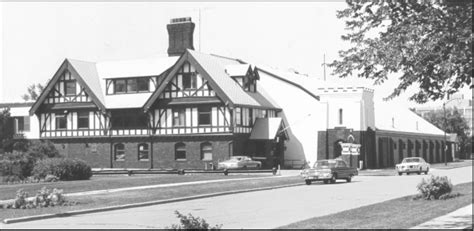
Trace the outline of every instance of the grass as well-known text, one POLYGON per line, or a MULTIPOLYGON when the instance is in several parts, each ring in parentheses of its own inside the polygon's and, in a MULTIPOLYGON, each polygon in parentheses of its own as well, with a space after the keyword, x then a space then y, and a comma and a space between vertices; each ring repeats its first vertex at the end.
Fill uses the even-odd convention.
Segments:
POLYGON ((280 227, 278 229, 345 229, 349 227, 353 229, 407 229, 456 210, 472 203, 472 182, 461 184, 454 186, 453 193, 459 192, 461 196, 446 200, 437 200, 433 201, 419 200, 412 200, 413 196, 408 196, 387 201, 341 212, 320 217, 317 217, 280 227))
MULTIPOLYGON (((88 196, 82 196, 66 197, 67 200, 79 202, 79 204, 72 206, 55 207, 32 209, 0 209, 0 220, 8 218, 13 218, 36 215, 44 214, 61 213, 69 211, 104 207, 159 200, 213 193, 229 191, 234 190, 249 189, 261 187, 278 186, 299 183, 303 184, 300 176, 292 177, 275 177, 263 179, 255 178, 250 180, 240 181, 233 181, 193 185, 177 186, 162 188, 140 190, 126 191, 88 196)), ((246 175, 237 175, 233 178, 244 177, 249 177, 246 175)), ((140 180, 138 178, 133 180, 140 180)))
POLYGON ((65 193, 70 193, 97 190, 121 188, 159 184, 178 183, 196 181, 244 178, 255 178, 269 176, 272 174, 268 174, 241 174, 237 175, 231 174, 224 176, 223 174, 189 175, 134 175, 130 176, 120 175, 105 175, 93 176, 90 180, 72 181, 47 182, 22 184, 0 185, 0 200, 13 199, 17 190, 22 188, 32 196, 43 187, 63 189, 65 193))

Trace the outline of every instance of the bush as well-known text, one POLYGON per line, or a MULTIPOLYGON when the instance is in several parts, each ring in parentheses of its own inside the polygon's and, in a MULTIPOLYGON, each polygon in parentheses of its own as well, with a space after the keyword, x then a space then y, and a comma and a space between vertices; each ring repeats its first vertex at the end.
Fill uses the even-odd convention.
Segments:
POLYGON ((173 224, 171 228, 167 227, 165 229, 172 230, 220 230, 222 226, 223 225, 217 225, 213 227, 210 227, 210 226, 203 218, 197 217, 192 216, 194 215, 188 214, 188 216, 182 214, 177 211, 175 211, 175 213, 180 220, 180 225, 173 224))
POLYGON ((74 202, 70 202, 66 201, 63 195, 63 190, 57 189, 55 188, 51 191, 45 187, 41 188, 32 199, 28 200, 28 193, 20 189, 17 191, 16 196, 13 202, 14 203, 2 205, 3 208, 20 209, 30 209, 40 207, 49 207, 61 205, 64 206, 78 204, 74 202))
POLYGON ((35 177, 43 179, 47 177, 47 175, 52 175, 57 177, 61 180, 85 180, 89 179, 92 175, 91 167, 83 161, 78 159, 64 158, 52 158, 48 159, 44 159, 37 162, 33 170, 35 177))
POLYGON ((44 141, 35 141, 30 144, 27 153, 36 160, 47 158, 57 158, 61 157, 58 150, 57 150, 52 142, 48 140, 44 141))
POLYGON ((0 176, 6 177, 13 176, 21 181, 31 175, 34 165, 35 160, 30 156, 26 153, 17 151, 14 151, 10 153, 5 153, 2 160, 0 160, 0 176))
POLYGON ((417 186, 418 191, 421 193, 421 197, 426 200, 431 200, 440 199, 441 195, 443 198, 448 197, 442 195, 448 195, 451 193, 453 186, 449 179, 446 176, 442 177, 438 176, 434 176, 432 175, 428 180, 422 179, 422 180, 417 186))

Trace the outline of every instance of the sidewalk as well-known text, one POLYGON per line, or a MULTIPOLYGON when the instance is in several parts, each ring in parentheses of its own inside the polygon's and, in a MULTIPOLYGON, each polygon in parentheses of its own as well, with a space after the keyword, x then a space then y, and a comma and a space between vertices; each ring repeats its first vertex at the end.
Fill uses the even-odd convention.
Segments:
POLYGON ((473 218, 472 208, 472 204, 445 215, 434 219, 419 225, 411 228, 412 229, 468 229, 472 230, 473 218))

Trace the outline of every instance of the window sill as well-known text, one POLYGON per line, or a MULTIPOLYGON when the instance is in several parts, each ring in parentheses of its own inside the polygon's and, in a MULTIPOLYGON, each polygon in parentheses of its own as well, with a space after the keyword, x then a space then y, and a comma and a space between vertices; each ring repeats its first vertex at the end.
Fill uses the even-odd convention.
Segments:
POLYGON ((143 162, 149 162, 149 159, 141 159, 138 161, 143 162))
POLYGON ((177 159, 175 161, 183 162, 188 160, 185 159, 177 159))
POLYGON ((126 160, 113 160, 116 162, 124 162, 126 160))

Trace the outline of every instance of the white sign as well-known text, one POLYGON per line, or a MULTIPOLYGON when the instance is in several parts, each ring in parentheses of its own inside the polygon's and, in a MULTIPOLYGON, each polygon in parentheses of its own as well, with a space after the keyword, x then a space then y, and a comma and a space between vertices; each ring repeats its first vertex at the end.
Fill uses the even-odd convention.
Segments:
POLYGON ((361 145, 359 144, 345 143, 341 143, 341 147, 342 149, 341 154, 344 155, 360 155, 360 149, 361 145))

